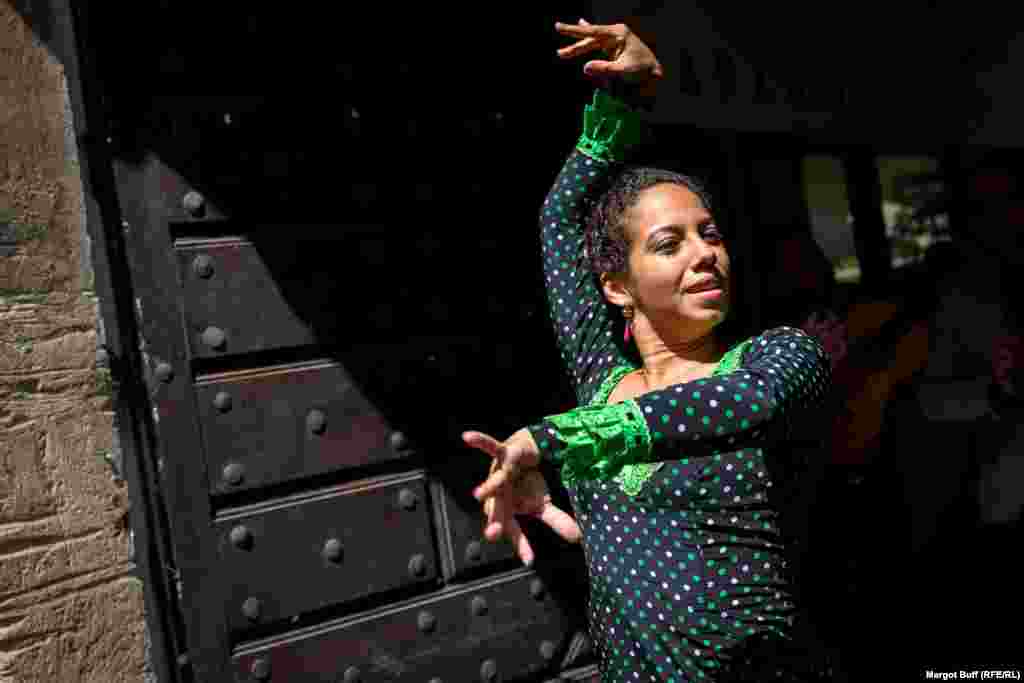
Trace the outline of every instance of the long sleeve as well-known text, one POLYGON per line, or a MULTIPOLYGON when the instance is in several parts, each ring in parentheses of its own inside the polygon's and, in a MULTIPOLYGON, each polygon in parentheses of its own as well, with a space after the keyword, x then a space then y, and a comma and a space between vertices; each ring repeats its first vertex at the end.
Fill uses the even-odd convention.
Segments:
POLYGON ((529 428, 545 457, 563 469, 563 479, 609 477, 627 464, 673 460, 766 445, 788 438, 799 427, 815 428, 815 409, 821 405, 832 380, 829 359, 818 341, 796 328, 777 327, 753 338, 738 368, 725 374, 667 387, 618 404, 588 406, 550 417, 529 428))
POLYGON ((593 200, 607 177, 628 154, 628 149, 644 134, 643 124, 636 111, 604 91, 596 90, 592 104, 585 108, 583 133, 559 174, 543 205, 540 215, 543 266, 551 318, 560 352, 581 405, 587 403, 610 369, 621 362, 621 352, 613 340, 613 323, 596 279, 586 263, 584 251, 584 222, 587 203, 593 200))

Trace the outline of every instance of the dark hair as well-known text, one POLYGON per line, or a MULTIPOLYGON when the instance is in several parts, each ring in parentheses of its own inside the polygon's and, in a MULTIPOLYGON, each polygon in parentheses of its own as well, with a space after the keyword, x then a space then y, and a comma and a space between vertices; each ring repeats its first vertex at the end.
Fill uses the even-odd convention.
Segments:
POLYGON ((684 186, 698 196, 706 210, 712 211, 711 195, 700 182, 689 176, 670 171, 646 167, 631 167, 611 178, 606 188, 592 204, 584 230, 586 253, 589 267, 596 276, 603 272, 624 273, 628 268, 629 241, 626 233, 624 215, 636 202, 641 192, 656 185, 668 183, 684 186))

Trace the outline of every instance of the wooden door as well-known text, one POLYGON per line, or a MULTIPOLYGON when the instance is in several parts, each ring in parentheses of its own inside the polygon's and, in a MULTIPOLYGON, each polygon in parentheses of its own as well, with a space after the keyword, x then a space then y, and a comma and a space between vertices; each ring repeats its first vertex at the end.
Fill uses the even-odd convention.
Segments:
POLYGON ((524 569, 508 545, 484 542, 479 511, 468 491, 486 475, 487 458, 460 445, 459 432, 475 427, 501 436, 571 404, 547 324, 534 216, 577 131, 586 87, 554 59, 553 15, 514 11, 500 28, 480 10, 470 16, 396 8, 357 18, 340 8, 142 2, 130 8, 89 8, 84 52, 95 64, 97 101, 107 125, 116 209, 125 243, 150 403, 161 511, 167 517, 181 631, 176 660, 183 681, 533 681, 594 676, 585 631, 586 586, 581 553, 536 526, 529 529, 541 558, 535 570, 524 569))

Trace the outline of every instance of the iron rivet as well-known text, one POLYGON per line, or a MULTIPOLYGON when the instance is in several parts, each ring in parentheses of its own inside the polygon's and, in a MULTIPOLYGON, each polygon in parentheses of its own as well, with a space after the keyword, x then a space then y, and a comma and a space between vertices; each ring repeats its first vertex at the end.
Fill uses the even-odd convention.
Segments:
POLYGON ((206 254, 201 254, 196 257, 193 262, 193 269, 196 275, 201 278, 206 279, 212 276, 213 272, 213 263, 211 257, 206 254))
POLYGON ((344 683, 358 683, 361 679, 361 672, 357 667, 351 666, 346 669, 344 673, 343 678, 344 683))
POLYGON ((435 677, 430 679, 428 683, 443 683, 442 679, 437 677, 435 677))
POLYGON ((534 578, 531 582, 530 587, 530 593, 533 598, 539 600, 543 598, 545 594, 545 588, 543 582, 539 579, 534 578))
POLYGON ((230 463, 225 466, 222 473, 224 481, 234 486, 238 485, 243 481, 244 475, 244 467, 238 463, 230 463))
POLYGON ((411 557, 408 566, 409 573, 416 578, 422 578, 426 573, 426 562, 425 558, 422 554, 418 554, 411 557))
POLYGON ((244 601, 242 608, 243 615, 248 619, 254 621, 259 618, 261 609, 261 602, 256 598, 250 597, 244 601))
POLYGON ((408 445, 408 440, 402 431, 394 431, 390 437, 390 443, 392 448, 397 451, 405 449, 408 445))
POLYGON ((319 435, 324 433, 326 429, 326 416, 324 412, 318 409, 314 409, 308 413, 306 422, 309 430, 313 433, 319 435))
POLYGON ((403 488, 399 494, 399 504, 404 510, 411 511, 417 506, 418 499, 415 493, 411 490, 407 488, 403 488))
POLYGON ((253 661, 251 668, 251 673, 254 679, 261 681, 269 680, 270 676, 270 663, 268 658, 258 658, 253 661))
POLYGON ((341 541, 335 538, 331 538, 325 542, 322 553, 323 557, 330 562, 337 563, 341 561, 343 553, 343 549, 341 541))
POLYGON ((232 528, 229 535, 232 545, 240 549, 251 549, 253 542, 253 537, 251 532, 243 524, 232 528))
POLYGON ((226 341, 226 335, 222 329, 215 327, 208 327, 202 334, 202 342, 207 346, 216 350, 221 350, 225 347, 226 341))
POLYGON ((472 614, 479 617, 485 615, 488 610, 487 600, 481 596, 477 596, 472 599, 470 607, 472 614))
POLYGON ((224 413, 229 411, 232 406, 232 400, 230 394, 224 391, 216 393, 213 403, 214 406, 219 412, 224 413))
POLYGON ((541 643, 539 650, 541 656, 544 660, 549 661, 553 659, 555 654, 555 644, 551 641, 546 640, 541 643))
POLYGON ((205 212, 205 199, 202 194, 194 190, 191 190, 184 195, 182 202, 184 209, 190 214, 195 217, 201 217, 205 212))
POLYGON ((165 384, 170 382, 173 378, 174 374, 172 366, 164 361, 157 364, 155 370, 155 374, 158 380, 165 384))
POLYGON ((482 547, 480 541, 473 541, 468 543, 465 550, 465 557, 467 562, 479 562, 482 557, 482 547))
POLYGON ((436 619, 432 613, 428 611, 421 611, 418 616, 417 621, 417 625, 419 630, 424 633, 431 632, 436 628, 436 619))
POLYGON ((480 669, 480 674, 481 680, 485 683, 489 683, 495 680, 497 675, 497 663, 492 659, 488 659, 483 662, 480 669))

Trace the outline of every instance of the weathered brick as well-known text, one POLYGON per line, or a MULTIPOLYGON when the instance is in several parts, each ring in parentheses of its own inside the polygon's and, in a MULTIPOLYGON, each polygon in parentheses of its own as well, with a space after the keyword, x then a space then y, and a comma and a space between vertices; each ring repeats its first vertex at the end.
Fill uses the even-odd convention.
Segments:
POLYGON ((145 669, 142 587, 136 578, 117 576, 98 583, 81 585, 56 598, 38 602, 23 609, 5 614, 0 620, 0 683, 56 682, 61 681, 108 683, 143 681, 145 669))
POLYGON ((7 492, 0 509, 0 598, 59 580, 66 575, 77 575, 129 561, 126 533, 127 496, 123 483, 115 482, 104 456, 112 446, 112 415, 78 410, 23 430, 24 434, 0 451, 6 477, 4 488, 7 492))
POLYGON ((114 477, 105 457, 114 447, 109 378, 96 367, 98 313, 84 228, 82 184, 63 66, 36 37, 25 19, 36 4, 0 0, 0 222, 4 241, 14 241, 13 253, 0 257, 0 683, 144 681, 147 673, 141 584, 131 576, 125 483, 114 477))

